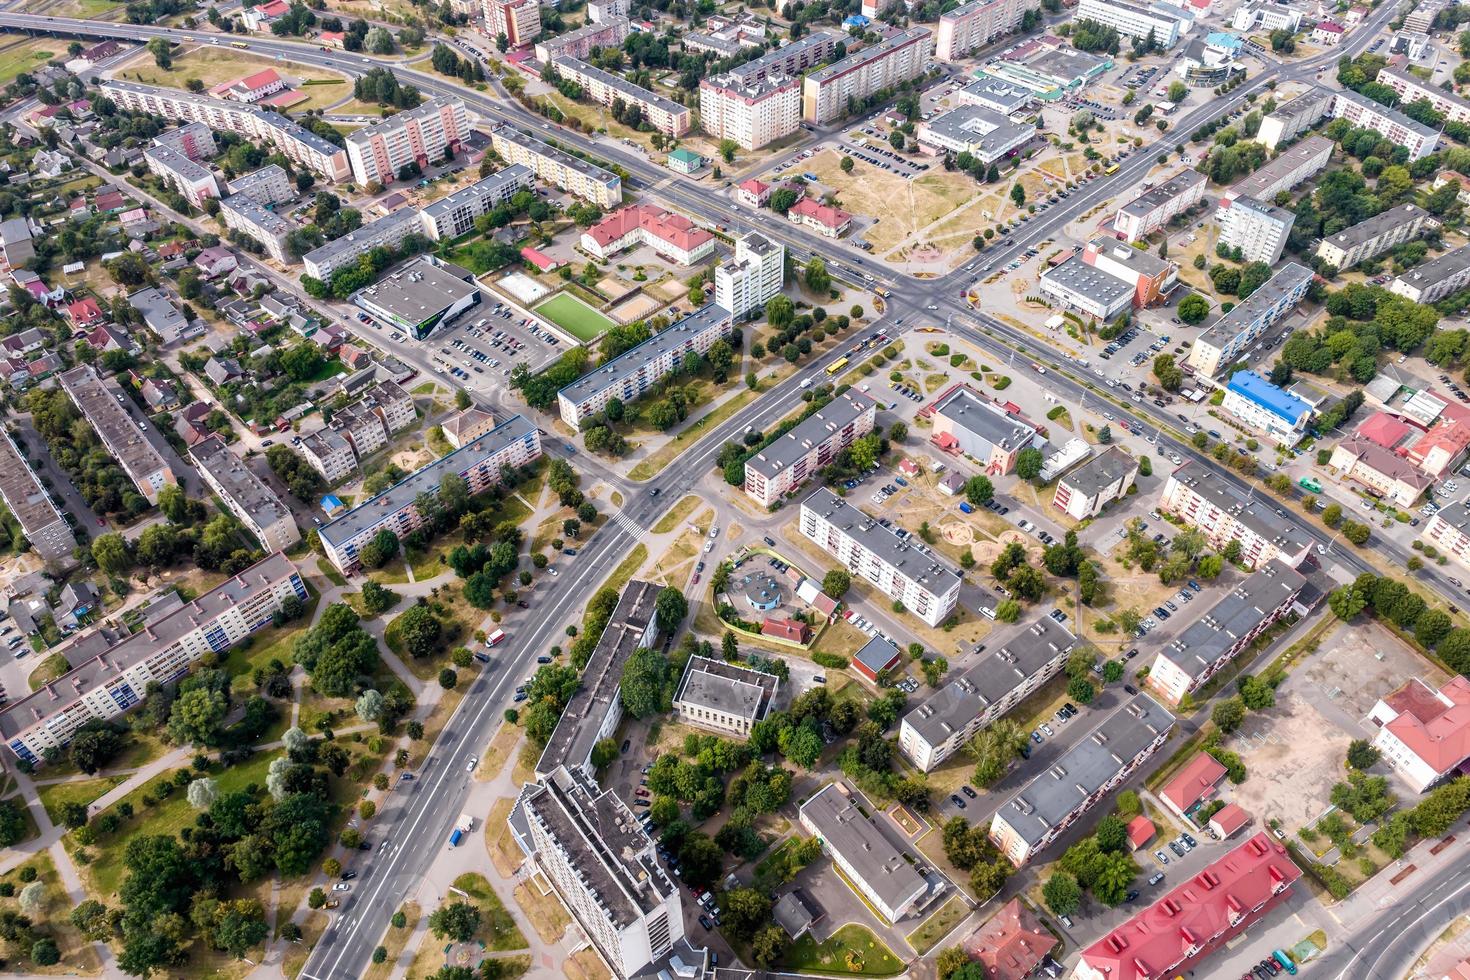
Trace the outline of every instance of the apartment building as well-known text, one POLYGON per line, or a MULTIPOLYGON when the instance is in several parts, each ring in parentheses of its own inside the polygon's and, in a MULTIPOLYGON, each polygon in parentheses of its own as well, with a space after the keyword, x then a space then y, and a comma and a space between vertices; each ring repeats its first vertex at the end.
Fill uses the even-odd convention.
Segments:
POLYGON ((666 259, 684 266, 691 266, 714 252, 715 240, 714 234, 683 216, 646 204, 636 204, 615 211, 583 232, 580 244, 585 251, 601 259, 606 259, 630 248, 647 246, 666 259))
POLYGON ((1207 182, 1206 175, 1191 169, 1182 169, 1174 174, 1166 181, 1146 191, 1132 201, 1120 207, 1112 221, 1113 232, 1120 239, 1131 244, 1167 226, 1169 222, 1202 200, 1207 182))
POLYGON ((562 79, 574 82, 582 87, 587 98, 610 108, 618 100, 627 106, 640 108, 645 120, 667 136, 681 137, 690 131, 692 114, 689 108, 612 73, 605 71, 577 58, 563 55, 555 58, 551 62, 562 79))
POLYGON ((1224 196, 1226 200, 1248 197, 1265 202, 1273 201, 1280 191, 1292 189, 1321 172, 1329 162, 1334 146, 1332 142, 1320 136, 1312 135, 1291 146, 1256 171, 1232 185, 1224 196))
POLYGON ((528 48, 542 31, 539 0, 483 0, 482 11, 488 33, 492 39, 504 34, 510 49, 528 48))
POLYGON ((1047 615, 1013 633, 999 649, 991 651, 902 717, 898 742, 903 755, 923 772, 930 772, 963 748, 972 738, 1058 674, 1078 639, 1047 615))
POLYGON ((785 247, 756 231, 736 237, 733 259, 718 266, 715 271, 715 304, 731 312, 737 320, 763 312, 766 303, 781 293, 785 274, 785 247))
POLYGON ((499 206, 508 204, 518 191, 531 189, 534 184, 534 175, 531 169, 521 164, 512 164, 504 169, 426 206, 421 213, 424 230, 433 240, 452 239, 475 230, 475 219, 499 206))
POLYGON ((1216 216, 1221 231, 1219 242, 1230 248, 1241 248, 1242 259, 1247 262, 1263 262, 1272 266, 1280 259, 1295 219, 1294 213, 1250 197, 1241 196, 1222 202, 1216 216))
POLYGON ((185 155, 190 159, 196 161, 212 159, 218 152, 213 130, 208 126, 201 123, 188 123, 178 128, 167 131, 154 138, 154 144, 168 147, 185 155))
POLYGON ((211 489, 223 503, 226 509, 248 529, 268 552, 284 551, 301 540, 301 534, 288 506, 217 436, 212 436, 189 449, 190 457, 211 489))
POLYGON ((731 69, 730 73, 743 83, 749 84, 770 77, 800 77, 809 70, 828 61, 834 56, 836 43, 848 41, 846 36, 829 31, 816 31, 789 42, 756 59, 731 69))
POLYGON ((930 441, 942 451, 951 455, 962 454, 976 461, 989 477, 1013 472, 1020 450, 1045 446, 1045 437, 1038 426, 1024 417, 1017 406, 992 400, 963 384, 938 398, 933 414, 930 441))
POLYGON ((911 911, 936 897, 944 887, 942 877, 936 875, 932 882, 917 870, 918 859, 900 849, 894 839, 873 824, 872 819, 855 798, 855 792, 842 781, 827 784, 799 808, 799 822, 823 847, 834 863, 874 908, 891 923, 896 923, 911 911))
POLYGON ((1291 568, 1299 567, 1311 551, 1313 538, 1278 512, 1274 501, 1259 498, 1211 476, 1201 463, 1187 461, 1172 472, 1163 491, 1159 508, 1179 518, 1187 525, 1204 531, 1212 548, 1221 549, 1234 539, 1240 546, 1240 565, 1256 568, 1278 559, 1291 568))
POLYGON ((521 819, 526 831, 521 843, 581 928, 619 978, 635 977, 672 952, 685 937, 681 891, 656 854, 654 840, 643 830, 631 809, 611 791, 600 790, 586 773, 561 768, 535 784, 528 785, 517 802, 512 820, 521 819))
POLYGON ((937 626, 950 616, 957 606, 961 579, 950 566, 932 554, 910 535, 900 536, 896 529, 880 524, 826 488, 820 488, 801 502, 800 532, 857 575, 873 583, 880 590, 930 626, 937 626))
POLYGON ((699 87, 701 124, 703 130, 717 140, 730 139, 747 150, 756 150, 797 132, 801 121, 801 79, 797 76, 773 75, 745 81, 731 72, 702 80, 699 87))
POLYGON ((175 683, 207 652, 220 655, 267 624, 289 596, 304 601, 308 592, 294 564, 278 551, 206 593, 147 625, 104 651, 75 665, 71 670, 27 696, 10 702, 0 713, 0 735, 17 758, 40 766, 48 749, 64 749, 78 729, 90 721, 120 716, 142 700, 150 683, 175 683))
POLYGON ((933 52, 933 33, 926 27, 917 27, 899 32, 846 57, 832 65, 811 72, 803 79, 803 120, 819 125, 826 125, 846 116, 853 101, 860 103, 871 94, 917 78, 928 70, 933 52))
POLYGON ((1290 610, 1307 583, 1303 576, 1278 558, 1257 565, 1257 570, 1213 605, 1158 652, 1143 685, 1170 705, 1178 705, 1185 696, 1199 689, 1290 610))
POLYGON ((1152 36, 1157 44, 1166 49, 1172 48, 1186 28, 1179 15, 1154 3, 1132 2, 1128 0, 1080 0, 1076 10, 1076 19, 1093 21, 1112 28, 1125 37, 1143 39, 1152 36))
POLYGON ((347 180, 352 174, 346 151, 281 114, 249 105, 178 90, 106 78, 99 85, 100 92, 125 110, 150 113, 174 120, 200 123, 213 129, 233 132, 281 153, 295 164, 305 167, 324 179, 335 182, 347 180))
POLYGON ((1140 467, 1138 461, 1118 447, 1113 446, 1068 473, 1059 481, 1054 495, 1053 506, 1079 521, 1096 516, 1109 503, 1123 498, 1135 483, 1140 467))
POLYGON ((1391 208, 1323 239, 1317 250, 1317 257, 1341 271, 1346 271, 1361 262, 1371 260, 1406 242, 1416 240, 1423 232, 1440 228, 1440 222, 1416 205, 1405 203, 1391 208))
POLYGON ((1120 242, 1110 237, 1097 237, 1088 242, 1080 256, 1084 264, 1109 275, 1130 286, 1130 303, 1133 308, 1140 309, 1156 305, 1162 302, 1178 281, 1178 266, 1169 260, 1120 242))
POLYGON ((987 166, 1017 154, 1038 136, 1034 125, 1014 123, 1007 115, 977 104, 959 106, 920 123, 916 132, 916 139, 921 150, 934 155, 969 153, 983 165, 987 166))
POLYGON ((33 468, 8 431, 0 429, 0 498, 19 524, 26 540, 48 566, 70 564, 77 542, 70 525, 33 468))
POLYGON ((1154 980, 1170 976, 1216 975, 1218 970, 1205 970, 1203 960, 1219 949, 1240 939, 1286 899, 1302 873, 1283 844, 1261 831, 1173 888, 1165 896, 1083 950, 1071 976, 1072 980, 1154 980))
POLYGON ((106 385, 93 366, 82 364, 59 375, 59 383, 78 411, 94 428, 107 451, 119 464, 139 492, 152 504, 157 504, 159 491, 166 485, 177 484, 176 476, 166 461, 121 404, 122 397, 115 387, 106 385))
POLYGON ((780 684, 775 675, 695 655, 690 660, 676 689, 672 704, 675 719, 684 724, 736 738, 748 737, 754 723, 764 719, 770 711, 780 684))
POLYGON ((395 249, 410 235, 423 234, 424 226, 420 211, 406 207, 368 223, 349 233, 308 252, 302 257, 303 273, 326 283, 336 271, 357 263, 359 258, 376 248, 395 249))
POLYGON ((1448 91, 1421 79, 1402 68, 1386 67, 1380 71, 1376 80, 1398 94, 1404 106, 1420 99, 1427 100, 1435 111, 1443 115, 1448 122, 1470 123, 1470 101, 1452 91, 1448 91))
POLYGON ((1293 140, 1332 114, 1336 92, 1314 86, 1305 93, 1280 105, 1262 119, 1256 139, 1269 149, 1274 149, 1283 143, 1293 140))
POLYGON ((1445 506, 1432 516, 1424 529, 1423 538, 1463 566, 1470 567, 1470 507, 1460 501, 1445 506))
POLYGON ((1190 351, 1188 363, 1202 374, 1212 377, 1231 364, 1272 326, 1292 311, 1305 296, 1313 279, 1313 272, 1296 262, 1289 262, 1262 286, 1200 334, 1190 351))
POLYGON ((876 402, 850 388, 745 462, 745 493, 762 506, 770 507, 787 494, 799 488, 815 473, 832 462, 843 450, 874 429, 876 415, 876 402))
POLYGON ((1470 246, 1462 246, 1412 268, 1396 277, 1389 286, 1390 291, 1417 303, 1430 304, 1460 291, 1470 284, 1470 246))
POLYGON ((1121 705, 995 812, 988 835, 1002 853, 1019 869, 1123 782, 1166 742, 1176 718, 1147 694, 1137 694, 1121 705))
POLYGON ((627 19, 629 15, 629 9, 628 0, 589 0, 587 5, 588 19, 594 23, 602 23, 618 18, 627 19))
POLYGON ((423 168, 458 152, 469 131, 468 117, 463 100, 456 98, 432 98, 411 109, 402 111, 350 133, 346 138, 346 150, 354 179, 363 186, 373 182, 386 186, 394 181, 402 168, 411 164, 423 168))
POLYGON ((1355 125, 1374 130, 1390 142, 1408 148, 1410 161, 1417 160, 1435 151, 1439 141, 1439 131, 1417 121, 1394 109, 1390 108, 1351 90, 1341 90, 1335 94, 1333 113, 1335 117, 1347 119, 1355 125))
POLYGON ((360 551, 379 531, 388 530, 400 539, 422 525, 422 518, 417 509, 416 500, 420 493, 437 494, 442 476, 454 472, 466 481, 470 494, 476 494, 500 482, 502 468, 525 466, 541 456, 539 432, 535 424, 520 414, 503 422, 488 434, 462 448, 429 463, 381 494, 369 499, 318 530, 324 554, 343 575, 352 573, 358 568, 360 551))
POLYGON ((1389 762, 1395 773, 1407 783, 1414 792, 1423 793, 1460 773, 1470 755, 1470 683, 1464 676, 1454 676, 1437 691, 1416 677, 1376 702, 1367 718, 1379 728, 1373 744, 1389 762))
POLYGON ((1315 417, 1315 406, 1298 395, 1274 385, 1255 371, 1234 372, 1227 384, 1222 405, 1223 411, 1246 427, 1262 434, 1280 447, 1292 448, 1306 436, 1308 427, 1315 417))
POLYGON ((292 229, 292 225, 253 196, 245 193, 236 193, 221 200, 219 215, 227 227, 259 243, 273 259, 284 264, 292 264, 296 261, 287 248, 287 239, 292 229))
POLYGON ((614 173, 574 156, 508 124, 502 124, 489 129, 492 146, 496 153, 509 164, 520 164, 529 167, 539 180, 606 209, 618 206, 622 200, 621 178, 614 173))
POLYGON ((149 171, 159 177, 164 184, 173 188, 194 207, 202 209, 206 200, 220 197, 219 183, 209 168, 196 162, 183 152, 166 145, 154 145, 144 151, 144 161, 149 171))
POLYGON ((494 428, 494 415, 490 412, 472 405, 462 411, 444 420, 441 424, 445 440, 451 447, 457 449, 486 434, 494 428))
POLYGON ((278 165, 272 164, 235 178, 229 181, 229 192, 230 196, 243 195, 263 204, 268 205, 293 200, 296 196, 296 191, 292 182, 286 171, 278 165))
POLYGON ((964 58, 977 48, 1018 30, 1027 10, 1040 10, 1039 0, 974 0, 941 15, 936 36, 936 56, 940 61, 952 62, 964 58))
POLYGON ((351 447, 358 463, 387 445, 393 435, 412 425, 418 419, 412 396, 394 381, 383 381, 368 389, 360 400, 336 412, 331 422, 331 430, 342 435, 351 447))
POLYGON ((341 433, 331 429, 322 429, 304 436, 296 448, 306 461, 321 475, 328 485, 334 485, 354 472, 358 460, 351 445, 341 433))
POLYGON ((558 392, 559 413, 563 421, 574 429, 579 429, 583 420, 605 408, 609 400, 615 397, 626 404, 635 401, 682 362, 684 355, 691 351, 704 354, 718 341, 729 337, 733 327, 733 318, 728 310, 712 303, 687 315, 641 344, 595 369, 558 392))
POLYGON ((617 17, 599 21, 593 21, 566 33, 540 41, 534 46, 536 60, 545 66, 562 57, 580 59, 588 57, 594 48, 619 48, 630 33, 630 23, 627 17, 617 17))

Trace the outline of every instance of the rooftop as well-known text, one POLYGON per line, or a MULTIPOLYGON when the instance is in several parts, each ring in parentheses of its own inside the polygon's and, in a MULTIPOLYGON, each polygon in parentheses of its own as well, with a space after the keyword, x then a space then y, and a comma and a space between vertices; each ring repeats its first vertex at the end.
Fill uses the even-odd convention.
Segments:
POLYGON ((1256 630, 1265 619, 1305 585, 1304 577, 1279 559, 1273 559, 1254 572, 1202 614, 1161 651, 1160 655, 1194 679, 1200 678, 1243 637, 1256 630))
POLYGON ((426 218, 433 219, 446 214, 466 204, 487 197, 497 200, 501 197, 506 186, 519 186, 529 184, 533 177, 531 170, 521 164, 513 164, 424 207, 422 213, 426 218))
POLYGON ((935 404, 935 414, 944 417, 957 426, 992 445, 1011 450, 1023 448, 1034 440, 1038 433, 1034 427, 1006 411, 1004 407, 989 399, 980 395, 966 385, 961 385, 935 404))
POLYGON ((1033 976, 1045 955, 1057 946, 1059 941, 1040 921, 1030 907, 1015 897, 992 915, 965 946, 984 965, 986 980, 1021 980, 1033 976))
POLYGON ((1328 237, 1325 241, 1330 244, 1346 251, 1375 239, 1401 225, 1430 217, 1426 211, 1411 203, 1406 203, 1388 209, 1328 237))
POLYGON ((901 539, 893 528, 882 525, 823 486, 803 500, 802 507, 811 509, 861 542, 864 548, 898 573, 918 583, 934 595, 944 595, 959 586, 960 577, 949 565, 920 547, 914 535, 901 539))
POLYGON ((805 78, 818 84, 825 83, 850 72, 862 69, 866 65, 887 55, 896 49, 915 42, 928 43, 932 38, 932 32, 929 28, 920 26, 895 33, 876 44, 870 45, 857 52, 848 55, 840 61, 809 73, 805 78))
POLYGON ((863 885, 880 897, 889 908, 897 908, 926 889, 926 881, 887 835, 877 828, 840 783, 829 783, 800 807, 800 816, 815 828, 815 833, 829 849, 841 855, 845 864, 855 872, 863 885))
POLYGON ((1015 123, 1005 114, 980 105, 962 105, 937 116, 922 125, 927 131, 945 139, 966 143, 972 150, 988 157, 1009 150, 1019 142, 1029 139, 1037 133, 1034 126, 1015 123))
POLYGON ((881 636, 873 636, 852 657, 854 662, 862 665, 875 675, 881 671, 890 667, 900 656, 900 651, 893 643, 881 636))
POLYGON ((215 435, 190 448, 189 454, 193 461, 217 483, 224 487, 226 493, 262 527, 269 527, 282 520, 291 521, 290 512, 276 493, 272 490, 233 452, 215 435))
POLYGON ((566 57, 555 57, 551 60, 554 66, 596 81, 626 96, 628 100, 646 107, 657 109, 676 117, 689 114, 689 108, 644 87, 637 85, 618 75, 605 71, 579 59, 566 57))
POLYGON ((1440 774, 1448 773, 1470 756, 1470 680, 1456 675, 1429 698, 1403 699, 1399 714, 1384 726, 1431 769, 1440 774))
POLYGON ((871 399, 855 390, 851 389, 835 398, 827 405, 801 422, 746 462, 746 468, 769 479, 784 471, 834 435, 846 429, 867 413, 875 410, 875 404, 871 399))
POLYGON ((667 354, 681 350, 692 337, 710 329, 722 329, 730 320, 730 312, 711 303, 683 317, 661 332, 609 362, 595 369, 561 390, 558 394, 577 405, 606 388, 636 374, 648 364, 667 354))
POLYGON ((502 124, 491 129, 492 137, 498 137, 529 148, 537 154, 555 162, 566 169, 573 171, 607 186, 613 186, 622 180, 617 175, 601 167, 567 153, 526 132, 508 124, 502 124))
POLYGON ((696 225, 686 217, 651 205, 638 204, 621 208, 590 227, 584 234, 591 237, 601 247, 605 247, 640 229, 682 251, 691 251, 713 240, 713 234, 705 228, 696 225))
POLYGON ((402 208, 367 224, 339 238, 321 245, 302 256, 304 261, 321 266, 335 266, 340 256, 353 256, 363 251, 362 240, 377 240, 393 237, 402 226, 421 227, 420 212, 412 208, 402 208))
POLYGON ((1105 257, 1128 268, 1136 276, 1142 276, 1156 280, 1174 268, 1174 264, 1168 260, 1148 251, 1120 241, 1113 237, 1105 235, 1089 240, 1086 252, 1105 257))
POLYGON ((741 717, 752 722, 760 720, 768 710, 779 685, 779 679, 773 675, 695 655, 690 660, 674 698, 674 703, 683 703, 741 717))
POLYGON ((256 225, 264 231, 272 234, 284 236, 291 232, 291 225, 283 218, 246 193, 236 193, 221 200, 220 205, 256 225))
POLYGON ((1398 281, 1419 290, 1426 290, 1438 283, 1459 275, 1470 267, 1470 245, 1462 246, 1414 267, 1398 276, 1398 281))
POLYGON ((803 51, 812 48, 833 48, 838 41, 846 41, 846 36, 827 31, 816 31, 781 46, 760 57, 731 69, 731 73, 742 78, 752 78, 768 72, 773 66, 785 65, 788 59, 800 56, 803 51))
POLYGON ((1214 789, 1227 775, 1226 767, 1206 752, 1200 751, 1160 791, 1160 796, 1181 812, 1186 812, 1213 793, 1214 789))
POLYGON ((191 182, 199 182, 211 177, 211 171, 206 167, 196 162, 184 153, 167 145, 157 144, 147 148, 144 152, 145 156, 169 170, 180 179, 191 182))
POLYGON ((1310 135, 1288 148, 1275 158, 1251 174, 1232 185, 1230 189, 1231 196, 1245 196, 1259 198, 1270 195, 1275 184, 1320 154, 1330 154, 1333 144, 1322 136, 1310 135))
POLYGON ((4 437, 0 441, 0 493, 7 507, 21 525, 22 531, 31 534, 62 519, 61 515, 7 431, 0 429, 4 437))
POLYGON ((112 89, 175 102, 193 104, 213 113, 226 112, 253 116, 260 122, 287 135, 313 151, 330 157, 343 152, 342 148, 310 131, 281 113, 268 111, 249 104, 231 102, 180 90, 109 78, 102 83, 103 90, 112 89))
POLYGON ((1182 169, 1170 177, 1167 181, 1148 190, 1121 208, 1119 213, 1142 217, 1165 205, 1170 201, 1191 191, 1197 186, 1205 184, 1207 180, 1205 175, 1193 169, 1182 169))
POLYGON ((467 282, 438 266, 427 256, 421 256, 356 294, 355 299, 368 302, 404 325, 416 326, 443 314, 445 310, 479 290, 475 282, 467 282))
POLYGON ((1235 372, 1231 377, 1226 389, 1295 426, 1302 424, 1313 413, 1313 406, 1296 395, 1271 383, 1256 372, 1248 370, 1235 372))
POLYGON ((1077 293, 1105 307, 1112 305, 1121 299, 1134 293, 1136 286, 1085 262, 1079 252, 1070 257, 1060 264, 1047 269, 1042 274, 1042 279, 1056 284, 1072 292, 1077 293))
POLYGON ((1091 497, 1111 487, 1130 472, 1136 472, 1141 464, 1118 446, 1110 446, 1102 453, 1093 457, 1066 475, 1061 481, 1083 496, 1091 497))
POLYGON ((1438 139, 1439 131, 1415 120, 1398 110, 1380 103, 1349 89, 1336 91, 1336 100, 1354 104, 1362 110, 1386 119, 1396 126, 1432 142, 1438 139))
POLYGON ((1292 260, 1276 272, 1270 279, 1204 331, 1197 340, 1223 349, 1237 336, 1246 331, 1255 320, 1273 310, 1284 298, 1311 281, 1313 274, 1311 270, 1292 260))
MULTIPOLYGON (((1003 113, 1010 114, 1024 107, 1032 101, 1032 93, 1028 90, 1008 83, 1002 80, 988 77, 971 82, 962 90, 962 94, 968 97, 982 100, 1000 108, 1003 113)), ((988 0, 976 0, 976 4, 966 5, 972 6, 988 0)), ((945 18, 956 12, 952 10, 945 18)))
POLYGON ((110 454, 115 457, 129 477, 136 483, 142 484, 159 471, 169 471, 169 465, 142 432, 121 403, 121 395, 104 383, 91 365, 80 365, 60 375, 60 383, 81 414, 95 429, 110 454))
POLYGON ((462 111, 464 107, 463 100, 457 98, 431 98, 411 109, 403 110, 347 134, 346 141, 350 144, 365 148, 370 144, 373 138, 402 129, 411 123, 421 123, 425 120, 439 117, 443 109, 456 106, 462 111))

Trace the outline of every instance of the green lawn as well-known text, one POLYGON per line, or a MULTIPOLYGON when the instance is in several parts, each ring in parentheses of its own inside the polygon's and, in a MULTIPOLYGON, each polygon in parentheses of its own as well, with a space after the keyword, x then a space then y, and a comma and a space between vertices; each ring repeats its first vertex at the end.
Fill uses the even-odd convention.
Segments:
POLYGON ((817 944, 809 932, 791 945, 785 959, 786 968, 796 972, 809 972, 832 975, 884 977, 894 976, 903 971, 903 965, 887 946, 865 927, 849 924, 841 928, 824 943, 817 944), (850 951, 861 961, 856 969, 847 962, 850 951))
POLYGON ((462 875, 455 879, 454 886, 471 896, 482 912, 481 935, 491 950, 504 951, 527 949, 529 945, 496 893, 482 874, 471 872, 462 875))
MULTIPOLYGON (((15 79, 20 73, 33 71, 54 57, 65 56, 65 45, 51 38, 38 38, 23 41, 0 50, 0 84, 7 84, 15 79)), ((3 41, 15 41, 15 35, 5 35, 3 41)))
POLYGON ((906 938, 920 956, 925 954, 941 941, 968 913, 968 905, 956 895, 931 915, 906 938))
POLYGON ((68 782, 38 787, 38 794, 46 811, 54 823, 61 824, 61 808, 70 801, 88 805, 124 781, 126 777, 120 776, 107 777, 68 782))
POLYGON ((272 659, 278 659, 288 666, 292 663, 292 647, 296 638, 308 629, 321 596, 310 589, 310 594, 304 605, 304 612, 299 619, 282 627, 268 626, 245 642, 232 648, 221 665, 232 677, 234 691, 242 694, 254 687, 253 674, 255 669, 266 666, 272 659))
POLYGON ((535 312, 545 317, 583 341, 591 341, 615 325, 613 321, 576 297, 563 292, 534 308, 535 312))

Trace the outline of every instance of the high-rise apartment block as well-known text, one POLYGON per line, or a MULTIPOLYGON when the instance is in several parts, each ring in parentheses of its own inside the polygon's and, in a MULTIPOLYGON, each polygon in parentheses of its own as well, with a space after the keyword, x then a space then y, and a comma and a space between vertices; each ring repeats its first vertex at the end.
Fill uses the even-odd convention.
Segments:
POLYGON ((1272 266, 1282 255, 1295 219, 1294 213, 1250 197, 1240 196, 1222 203, 1217 213, 1217 218, 1221 231, 1219 242, 1227 247, 1240 249, 1245 262, 1262 262, 1272 266))
POLYGON ((936 56, 941 61, 955 61, 967 56, 975 49, 987 43, 1017 30, 1026 11, 1040 9, 1040 0, 973 0, 941 15, 937 31, 936 56))
POLYGON ((894 88, 900 83, 918 78, 930 67, 933 50, 933 34, 928 27, 917 27, 900 32, 850 55, 835 63, 807 74, 803 81, 803 118, 810 123, 825 125, 845 116, 854 102, 859 103, 875 92, 894 88))
POLYGON ((715 269, 715 304, 729 311, 738 320, 762 311, 768 301, 781 293, 785 274, 785 247, 758 232, 751 232, 736 238, 734 258, 715 269))
POLYGON ((436 98, 425 101, 415 108, 400 112, 349 134, 346 139, 348 156, 354 178, 361 186, 374 182, 384 185, 391 183, 403 167, 414 164, 422 169, 458 151, 470 130, 464 102, 458 98, 436 98))
POLYGON ((731 72, 702 80, 700 84, 701 128, 716 139, 731 139, 746 150, 756 150, 797 131, 801 121, 801 79, 793 76, 771 76, 745 83, 731 72))
POLYGON ((538 0, 484 0, 482 10, 487 32, 493 39, 502 34, 506 37, 509 49, 529 47, 541 32, 541 6, 538 0))

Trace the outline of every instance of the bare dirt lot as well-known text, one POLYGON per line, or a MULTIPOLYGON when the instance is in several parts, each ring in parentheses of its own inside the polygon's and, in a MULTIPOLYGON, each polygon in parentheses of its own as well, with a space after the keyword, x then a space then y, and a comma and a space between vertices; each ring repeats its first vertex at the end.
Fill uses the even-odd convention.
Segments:
POLYGON ((1448 675, 1421 657, 1389 631, 1376 623, 1369 622, 1361 625, 1341 624, 1324 637, 1316 653, 1294 673, 1286 686, 1295 689, 1314 688, 1357 719, 1364 718, 1379 698, 1398 687, 1410 677, 1418 677, 1435 689, 1448 680, 1448 675))
POLYGON ((1251 713, 1240 730, 1225 745, 1240 755, 1249 775, 1242 785, 1228 787, 1225 793, 1263 825, 1273 818, 1279 820, 1284 831, 1290 834, 1319 817, 1327 806, 1330 789, 1343 773, 1342 762, 1352 735, 1335 725, 1308 700, 1298 695, 1283 696, 1279 690, 1276 706, 1263 712, 1251 713))

